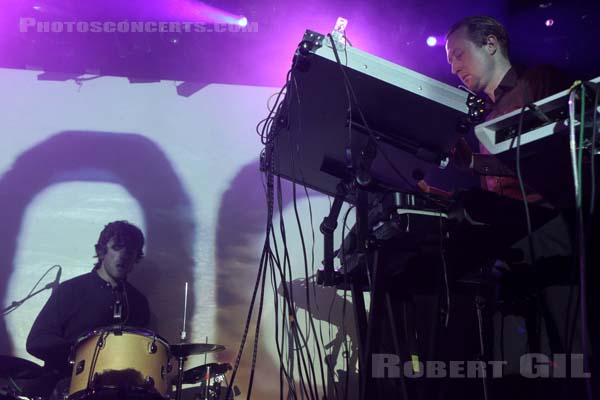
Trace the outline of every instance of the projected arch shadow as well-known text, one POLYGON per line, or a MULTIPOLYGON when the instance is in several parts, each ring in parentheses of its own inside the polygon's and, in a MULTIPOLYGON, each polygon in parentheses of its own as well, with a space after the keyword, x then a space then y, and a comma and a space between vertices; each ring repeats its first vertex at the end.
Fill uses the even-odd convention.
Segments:
MULTIPOLYGON (((174 296, 174 291, 182 287, 185 281, 193 281, 193 243, 196 235, 191 202, 168 159, 156 144, 140 134, 79 131, 65 131, 57 134, 21 154, 10 169, 0 179, 0 296, 5 297, 8 282, 14 267, 18 235, 21 229, 26 209, 36 195, 56 183, 75 181, 107 182, 119 184, 139 203, 146 225, 146 256, 132 276, 131 282, 148 296, 154 315, 159 317, 152 327, 168 339, 176 337, 181 324, 180 310, 183 306, 183 296, 174 296)), ((11 354, 13 349, 4 319, 0 323, 0 354, 11 354)), ((91 255, 94 243, 89 243, 91 255)), ((193 315, 194 309, 189 309, 189 315, 193 315)), ((90 270, 93 262, 90 258, 90 270)))
MULTIPOLYGON (((227 350, 217 355, 222 362, 230 362, 235 359, 243 332, 252 292, 258 272, 262 245, 266 231, 267 205, 257 160, 242 167, 222 196, 217 227, 216 248, 216 286, 217 293, 216 300, 219 312, 216 317, 219 341, 227 346, 227 350)), ((350 365, 356 362, 357 352, 356 346, 358 342, 352 320, 352 304, 347 304, 346 317, 347 329, 343 328, 344 316, 342 309, 343 299, 334 289, 318 287, 311 296, 311 315, 317 321, 327 322, 338 329, 338 335, 327 344, 332 360, 336 360, 345 339, 341 332, 348 334, 352 342, 350 365)), ((274 354, 271 358, 276 362, 267 362, 269 357, 261 357, 260 366, 256 371, 255 385, 260 384, 268 393, 255 393, 259 397, 270 398, 279 395, 279 367, 274 354)), ((294 271, 298 274, 288 287, 294 291, 294 302, 298 310, 308 310, 302 271, 294 271)), ((284 210, 290 208, 293 202, 292 185, 289 181, 282 180, 282 206, 284 210)), ((236 385, 245 386, 249 377, 250 366, 243 363, 236 378, 236 385)), ((261 329, 261 346, 263 350, 275 346, 264 338, 273 327, 266 325, 264 314, 261 329)), ((251 357, 255 325, 252 324, 244 352, 244 359, 248 361, 251 357)), ((305 199, 304 189, 297 185, 297 201, 305 199)), ((287 219, 286 224, 288 230, 297 230, 296 221, 287 219)), ((317 267, 323 255, 317 251, 315 258, 317 267)), ((265 304, 265 312, 272 311, 272 305, 265 304)), ((324 196, 313 192, 311 200, 324 196)), ((272 296, 272 289, 268 287, 265 297, 272 296)), ((322 236, 317 231, 315 240, 322 240, 322 236)), ((299 265, 303 263, 298 260, 292 260, 292 264, 299 265)), ((317 229, 320 220, 315 219, 314 223, 317 229)), ((276 203, 274 225, 278 212, 276 203)), ((311 233, 304 232, 307 241, 311 233)), ((289 246, 300 246, 297 242, 289 246)), ((300 218, 308 217, 301 213, 300 218)), ((275 230, 279 231, 279 226, 275 226, 275 230)), ((257 300, 254 317, 256 317, 257 300)), ((350 386, 357 382, 351 381, 350 386)), ((281 293, 281 286, 277 291, 281 293)))

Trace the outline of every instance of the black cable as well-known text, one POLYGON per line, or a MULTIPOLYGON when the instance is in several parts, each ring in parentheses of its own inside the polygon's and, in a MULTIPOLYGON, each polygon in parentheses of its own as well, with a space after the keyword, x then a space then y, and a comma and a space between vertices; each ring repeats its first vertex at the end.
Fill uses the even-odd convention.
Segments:
POLYGON ((596 84, 595 91, 595 98, 593 108, 592 136, 591 139, 591 196, 590 209, 589 213, 591 217, 594 215, 596 199, 596 176, 595 172, 596 144, 596 140, 599 127, 597 123, 597 117, 599 104, 600 84, 596 84))
MULTIPOLYGON (((278 310, 279 304, 276 281, 275 268, 273 265, 273 261, 274 260, 270 259, 270 269, 269 267, 270 275, 271 287, 273 291, 273 294, 275 322, 274 327, 275 331, 274 335, 275 339, 276 350, 278 355, 278 359, 281 360, 282 358, 282 354, 281 347, 279 341, 279 323, 277 317, 279 314, 278 310)), ((284 378, 285 374, 284 367, 280 361, 279 370, 279 386, 281 389, 284 385, 284 378)), ((280 388, 280 400, 283 400, 283 396, 280 388)))
MULTIPOLYGON (((272 229, 271 234, 274 245, 275 253, 271 250, 269 263, 270 263, 272 287, 274 292, 274 315, 276 316, 275 333, 276 344, 278 352, 279 360, 283 360, 283 352, 282 348, 285 343, 285 336, 286 306, 286 301, 283 302, 283 312, 279 313, 279 295, 277 289, 277 281, 276 268, 282 277, 284 274, 282 270, 279 259, 279 255, 276 243, 276 238, 272 229), (277 321, 277 315, 282 315, 282 338, 280 343, 279 339, 279 324, 277 321)), ((283 362, 280 362, 280 368, 284 371, 289 384, 289 375, 283 366, 283 362)))
MULTIPOLYGON (((516 173, 522 199, 524 204, 527 232, 527 240, 530 253, 532 268, 535 268, 537 258, 533 241, 531 219, 528 201, 524 183, 521 172, 521 167, 520 163, 521 159, 520 153, 521 147, 521 139, 525 110, 527 108, 533 109, 534 106, 525 103, 521 108, 517 133, 516 162, 516 173)), ((536 310, 535 321, 535 331, 532 338, 528 334, 528 341, 532 339, 539 342, 541 333, 541 315, 543 315, 542 301, 540 292, 536 286, 535 291, 536 310)), ((538 347, 538 343, 535 343, 536 352, 538 347)))
POLYGON ((526 222, 530 251, 530 255, 532 260, 532 264, 534 264, 536 259, 535 254, 535 250, 533 245, 532 236, 532 229, 529 205, 526 192, 524 183, 521 172, 520 158, 522 127, 523 129, 524 112, 528 105, 524 105, 521 109, 519 120, 517 135, 516 158, 516 173, 522 198, 524 203, 524 208, 525 212, 526 222))
POLYGON ((445 257, 444 246, 443 220, 440 212, 439 224, 440 228, 440 250, 443 272, 444 285, 445 289, 446 299, 446 308, 444 318, 444 327, 448 329, 448 322, 449 324, 451 302, 449 282, 448 275, 448 270, 445 257))
MULTIPOLYGON (((26 298, 28 298, 36 289, 40 283, 48 273, 52 270, 56 268, 61 268, 61 266, 57 264, 51 267, 45 271, 25 297, 26 298)), ((24 302, 13 302, 1 315, 1 316, 5 316, 9 314, 19 308, 23 303, 24 302)), ((53 283, 46 284, 46 288, 50 288, 52 284, 53 283)))
POLYGON ((267 268, 265 267, 262 271, 261 293, 259 299, 258 316, 257 316, 255 332, 253 353, 252 358, 251 369, 247 394, 247 400, 250 400, 254 378, 255 369, 257 356, 258 352, 258 346, 260 334, 260 326, 262 314, 263 307, 266 277, 267 268))
MULTIPOLYGON (((290 277, 291 275, 291 270, 289 256, 287 249, 287 242, 285 232, 285 225, 283 220, 282 209, 281 183, 278 177, 277 201, 279 206, 280 220, 280 229, 282 237, 284 249, 283 270, 286 271, 286 265, 290 270, 290 277)), ((273 126, 267 121, 272 121, 271 113, 264 125, 261 133, 263 134, 268 129, 269 136, 265 139, 262 139, 263 143, 267 143, 271 142, 274 136, 274 130, 270 129, 273 126)), ((287 293, 287 289, 285 275, 284 271, 282 274, 282 282, 284 285, 284 296, 289 303, 293 304, 293 293, 287 293)), ((292 68, 287 75, 286 87, 288 87, 291 82, 291 74, 292 68)), ((283 106, 283 102, 277 107, 275 105, 271 111, 277 109, 277 116, 283 106)), ((284 342, 285 332, 285 325, 282 325, 282 343, 284 342)), ((282 88, 275 103, 279 104, 279 99, 283 91, 282 88)), ((289 108, 290 102, 290 96, 285 96, 289 108)), ((281 355, 280 358, 280 368, 283 368, 283 360, 281 355)), ((290 389, 293 390, 293 377, 290 389)), ((284 310, 288 305, 284 303, 284 310)), ((273 174, 274 170, 271 170, 271 174, 273 174)), ((293 311, 293 306, 289 308, 293 311)), ((280 390, 280 396, 282 396, 282 392, 280 390)), ((272 165, 270 169, 274 169, 272 165)), ((281 274, 281 268, 279 267, 280 272, 281 274)), ((295 355, 291 354, 292 358, 295 355)))
MULTIPOLYGON (((281 322, 282 326, 281 335, 282 356, 280 358, 280 365, 283 366, 284 364, 283 349, 286 345, 286 340, 290 335, 290 331, 289 322, 292 311, 288 311, 290 308, 290 296, 287 291, 288 291, 286 273, 286 269, 278 262, 276 266, 279 272, 280 280, 283 290, 283 307, 281 311, 281 322)), ((288 390, 296 397, 295 390, 296 392, 295 386, 293 364, 293 348, 291 351, 288 349, 287 357, 288 361, 291 365, 288 372, 288 390)), ((276 245, 275 247, 275 254, 279 260, 279 251, 276 245)), ((287 346, 293 346, 293 343, 288 339, 288 343, 287 346)), ((282 395, 283 386, 280 391, 282 395)), ((304 384, 302 380, 301 385, 304 384)))
MULTIPOLYGON (((259 264, 259 270, 252 295, 249 309, 247 315, 246 322, 240 345, 232 373, 231 379, 225 395, 230 396, 232 392, 232 388, 237 374, 249 330, 253 312, 256 296, 260 283, 262 274, 261 273, 264 266, 266 256, 268 253, 269 232, 268 231, 263 246, 263 250, 259 264)), ((269 209, 267 218, 271 217, 272 213, 269 209)))
MULTIPOLYGON (((379 144, 364 115, 359 105, 358 100, 351 83, 342 64, 333 38, 331 34, 327 35, 330 40, 335 58, 343 77, 348 99, 349 107, 351 111, 351 104, 355 104, 362 122, 368 133, 370 139, 377 149, 377 151, 381 153, 386 161, 396 174, 411 188, 417 191, 414 184, 404 176, 391 161, 385 152, 379 144)), ((350 120, 350 127, 352 121, 350 120)))
MULTIPOLYGON (((581 337, 584 369, 589 370, 589 352, 587 348, 588 335, 587 290, 586 267, 586 252, 585 225, 581 200, 583 192, 581 184, 583 183, 581 168, 578 174, 578 178, 581 183, 579 187, 580 192, 578 198, 576 197, 576 242, 578 246, 578 254, 580 278, 580 299, 581 337)), ((581 103, 580 128, 583 134, 585 122, 585 86, 581 85, 582 94, 581 97, 581 103)), ((588 400, 593 398, 590 379, 586 379, 586 389, 588 400)), ((579 146, 580 148, 580 157, 582 157, 583 141, 583 135, 581 133, 579 146)), ((582 159, 578 159, 578 165, 581 165, 582 159)))
MULTIPOLYGON (((274 230, 271 230, 271 234, 274 245, 275 252, 271 251, 271 257, 272 279, 272 283, 274 291, 274 308, 275 316, 281 315, 282 319, 282 335, 281 342, 279 342, 277 333, 278 329, 278 323, 276 323, 276 343, 278 347, 278 352, 280 363, 280 367, 283 367, 283 347, 285 344, 285 336, 287 316, 287 302, 283 301, 283 308, 280 315, 278 305, 279 304, 277 287, 275 270, 274 265, 276 267, 280 277, 281 282, 285 282, 285 272, 282 270, 274 230)), ((290 381, 291 371, 285 373, 289 385, 292 381, 291 390, 293 390, 293 376, 290 381)), ((288 289, 284 286, 284 299, 288 298, 285 292, 288 289)))
MULTIPOLYGON (((339 348, 337 348, 336 351, 332 350, 326 359, 327 370, 333 386, 333 391, 335 399, 339 400, 338 389, 336 384, 336 377, 339 378, 339 376, 337 376, 334 368, 337 363, 337 358, 339 355, 339 348), (335 355, 335 360, 334 357, 334 353, 335 355)), ((327 316, 328 331, 329 337, 329 344, 335 341, 340 334, 341 328, 336 333, 336 338, 332 339, 332 326, 331 319, 333 307, 337 298, 337 289, 333 287, 334 293, 333 297, 332 295, 332 300, 329 306, 327 316)), ((321 341, 324 342, 324 340, 322 337, 322 331, 321 333, 321 341)))
POLYGON ((259 122, 256 127, 256 131, 261 139, 261 143, 264 145, 271 143, 275 136, 274 132, 270 129, 274 121, 274 117, 278 115, 280 108, 283 103, 280 103, 280 99, 284 92, 288 88, 292 71, 290 68, 286 75, 286 81, 278 93, 274 104, 272 109, 269 110, 267 117, 259 122))
POLYGON ((346 315, 347 299, 348 275, 347 267, 345 257, 345 230, 347 219, 351 210, 355 207, 351 206, 347 209, 343 218, 342 227, 341 253, 341 263, 343 271, 344 287, 342 309, 342 332, 344 343, 344 354, 346 373, 344 387, 344 400, 348 400, 348 392, 350 368, 349 361, 349 352, 345 322, 346 315))
MULTIPOLYGON (((283 286, 283 296, 285 300, 283 304, 284 314, 286 314, 285 310, 289 308, 289 318, 296 319, 294 307, 293 294, 292 288, 288 291, 286 275, 289 273, 290 278, 292 277, 291 262, 287 248, 287 237, 285 231, 285 223, 283 217, 283 205, 281 187, 281 181, 279 177, 277 179, 277 201, 280 219, 279 227, 283 245, 283 267, 280 263, 276 242, 273 229, 271 232, 275 251, 266 248, 267 255, 271 258, 270 266, 276 265, 280 273, 281 279, 283 286), (273 261, 272 257, 276 257, 278 259, 273 261)), ((273 126, 273 118, 268 118, 260 130, 264 138, 263 142, 270 143, 277 131, 277 126, 273 126), (266 131, 267 136, 264 135, 266 131)), ((300 338, 304 338, 301 333, 296 332, 292 335, 294 341, 300 349, 307 346, 306 339, 302 344, 300 338)), ((291 96, 286 96, 283 103, 279 103, 279 97, 271 111, 277 109, 279 113, 285 102, 289 108, 291 96)), ((289 327, 286 319, 282 316, 284 323, 282 326, 282 343, 284 343, 285 332, 289 327)), ((306 361, 302 352, 299 353, 300 365, 304 365, 307 372, 306 361)), ((267 171, 267 179, 273 181, 273 176, 274 172, 273 165, 271 165, 271 171, 267 171)), ((291 390, 294 391, 293 373, 290 372, 291 379, 287 381, 291 390)), ((268 201, 273 203, 273 190, 267 192, 268 201)), ((302 375, 300 380, 303 386, 304 393, 308 394, 302 375)), ((282 355, 280 358, 280 366, 282 371, 285 371, 282 355)), ((288 79, 286 86, 292 83, 291 73, 288 73, 288 79)), ((291 331, 300 330, 296 323, 291 331)), ((270 212, 269 221, 272 221, 273 212, 270 212)), ((289 355, 293 361, 294 355, 293 353, 289 355)), ((312 386, 309 381, 310 392, 312 392, 312 386)), ((312 369, 312 361, 308 363, 312 369)), ((277 304, 274 309, 278 311, 277 304)), ((269 223, 272 229, 272 222, 269 223)), ((275 185, 270 185, 271 189, 275 185)), ((281 390, 279 395, 282 396, 281 390)))
MULTIPOLYGON (((326 393, 327 388, 323 370, 324 369, 322 352, 321 347, 325 345, 319 342, 312 313, 310 297, 308 266, 306 247, 303 231, 300 221, 297 205, 296 184, 294 181, 293 186, 293 206, 301 241, 304 264, 306 288, 305 292, 307 301, 306 326, 307 336, 304 342, 306 343, 306 355, 308 359, 315 393, 318 397, 318 389, 316 385, 316 376, 308 343, 313 331, 320 368, 320 376, 323 389, 326 393)), ((314 275, 314 249, 315 239, 313 219, 312 206, 306 186, 303 186, 308 201, 311 230, 312 235, 311 258, 311 269, 314 275)), ((292 74, 291 79, 292 83, 295 87, 295 93, 297 93, 297 102, 299 109, 301 106, 299 91, 294 74, 292 74)), ((292 152, 292 170, 296 171, 295 152, 292 152)), ((293 148, 299 151, 297 156, 302 158, 302 153, 299 152, 300 148, 297 142, 293 148)), ((299 172, 302 182, 305 181, 302 169, 300 167, 299 172)), ((299 132, 302 133, 302 121, 298 119, 299 132)), ((292 280, 291 268, 290 270, 290 280, 292 280)), ((298 115, 302 114, 298 111, 298 115)))
MULTIPOLYGON (((284 262, 283 269, 285 270, 287 265, 288 272, 285 273, 289 273, 290 279, 293 275, 291 268, 291 261, 289 255, 287 243, 287 239, 283 214, 283 203, 281 187, 281 179, 278 175, 277 179, 278 185, 277 196, 279 216, 280 218, 280 234, 282 238, 284 255, 284 262)), ((297 321, 297 317, 295 311, 295 302, 293 296, 293 288, 291 287, 287 291, 287 280, 283 280, 285 293, 287 293, 286 299, 289 303, 288 306, 291 318, 295 321, 297 321)), ((294 339, 294 343, 298 346, 298 350, 304 347, 308 347, 305 341, 301 343, 298 339, 298 335, 299 329, 297 324, 292 325, 292 335, 294 339)), ((299 365, 304 365, 307 372, 308 373, 306 358, 304 352, 298 351, 300 357, 300 361, 299 365)), ((307 382, 311 396, 314 396, 313 391, 313 383, 308 378, 307 382)), ((312 366, 312 360, 308 364, 312 366)), ((310 358, 309 353, 308 356, 310 358)))
MULTIPOLYGON (((280 177, 277 177, 277 200, 279 216, 280 219, 279 224, 280 233, 283 244, 283 262, 280 270, 281 272, 281 282, 283 289, 283 295, 285 302, 283 317, 285 318, 283 326, 284 330, 282 333, 283 341, 285 344, 285 334, 290 335, 290 328, 288 325, 290 321, 290 318, 295 318, 294 309, 293 291, 287 286, 287 274, 292 275, 291 269, 285 229, 285 222, 283 216, 283 200, 281 186, 281 181, 280 177)), ((288 350, 288 359, 292 364, 295 356, 293 350, 290 355, 288 350)), ((303 375, 300 380, 301 389, 307 392, 306 390, 303 375)), ((294 379, 293 366, 290 370, 290 376, 294 379)), ((287 344, 293 348, 293 341, 287 344)), ((283 364, 283 359, 279 361, 283 364)))
MULTIPOLYGON (((307 315, 310 327, 310 329, 307 329, 307 334, 314 332, 314 338, 316 345, 319 364, 321 367, 321 379, 322 387, 326 390, 326 385, 323 370, 323 360, 321 348, 321 345, 318 340, 311 308, 309 283, 308 262, 306 252, 306 248, 303 231, 300 220, 297 206, 296 195, 296 185, 294 182, 293 187, 293 204, 296 221, 298 226, 303 254, 305 271, 306 287, 307 315)), ((316 379, 312 361, 310 364, 313 379, 316 379)), ((315 381, 315 390, 318 396, 317 386, 315 381)), ((313 230, 313 250, 314 248, 314 228, 313 230)), ((312 225, 312 211, 310 212, 311 220, 311 227, 312 225)), ((311 359, 309 351, 309 362, 311 359)), ((314 258, 314 249, 313 251, 313 260, 314 258)), ((307 336, 307 343, 308 341, 308 334, 307 336)))
MULTIPOLYGON (((575 306, 575 314, 571 323, 571 307, 573 303, 573 298, 575 291, 575 283, 577 279, 577 250, 574 248, 574 256, 572 261, 573 263, 570 267, 570 276, 568 300, 565 313, 566 317, 565 319, 564 334, 566 357, 571 358, 575 335, 575 331, 577 324, 577 320, 579 309, 575 306)), ((577 298, 574 303, 578 303, 580 294, 579 289, 577 292, 577 298)), ((569 93, 569 97, 571 93, 576 86, 574 84, 569 93)), ((578 183, 573 183, 576 188, 578 183)), ((574 219, 578 219, 576 215, 574 219)), ((573 171, 576 171, 575 166, 573 171)), ((567 388, 565 385, 565 391, 567 388)))

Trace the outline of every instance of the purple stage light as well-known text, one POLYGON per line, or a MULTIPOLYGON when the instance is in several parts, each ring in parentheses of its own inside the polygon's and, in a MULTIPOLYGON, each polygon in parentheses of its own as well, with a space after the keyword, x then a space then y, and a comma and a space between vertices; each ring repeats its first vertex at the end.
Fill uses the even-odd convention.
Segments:
POLYGON ((546 27, 550 27, 554 25, 554 20, 550 18, 551 19, 547 19, 545 22, 546 27))
POLYGON ((437 44, 437 38, 433 36, 429 36, 426 41, 428 46, 431 47, 436 46, 437 44))

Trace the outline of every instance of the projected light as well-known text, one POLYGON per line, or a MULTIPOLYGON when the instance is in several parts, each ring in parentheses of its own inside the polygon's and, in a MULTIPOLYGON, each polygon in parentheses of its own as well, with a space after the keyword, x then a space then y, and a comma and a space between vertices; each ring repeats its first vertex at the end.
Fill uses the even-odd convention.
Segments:
POLYGON ((554 20, 552 19, 547 19, 545 22, 545 26, 548 27, 550 27, 554 25, 554 20))
POLYGON ((437 38, 433 36, 429 36, 426 41, 426 42, 429 47, 433 47, 437 45, 437 38))
POLYGON ((192 19, 210 23, 221 23, 240 26, 243 27, 247 26, 249 22, 244 15, 236 14, 231 13, 203 2, 199 2, 196 0, 179 0, 186 6, 181 8, 180 14, 188 14, 193 15, 192 19))

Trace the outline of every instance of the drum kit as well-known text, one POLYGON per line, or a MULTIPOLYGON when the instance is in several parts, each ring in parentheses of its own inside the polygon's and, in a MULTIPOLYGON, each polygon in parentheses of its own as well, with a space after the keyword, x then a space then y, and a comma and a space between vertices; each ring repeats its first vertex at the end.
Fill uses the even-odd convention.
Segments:
MULTIPOLYGON (((183 367, 188 356, 222 351, 226 348, 221 345, 205 343, 180 343, 171 345, 163 338, 149 330, 120 326, 97 329, 84 335, 78 339, 72 348, 70 360, 73 367, 69 387, 57 396, 57 400, 164 400, 169 399, 182 400, 182 384, 199 385, 185 390, 185 399, 204 400, 230 399, 233 395, 222 397, 221 385, 225 380, 225 374, 232 367, 228 364, 212 363, 198 366, 185 371, 183 367), (178 366, 176 378, 171 373, 173 368, 172 359, 177 359, 178 366)), ((36 378, 42 374, 42 367, 30 361, 10 356, 0 356, 0 379, 5 387, 0 387, 0 400, 48 400, 42 397, 30 395, 19 387, 17 381, 36 378)))

